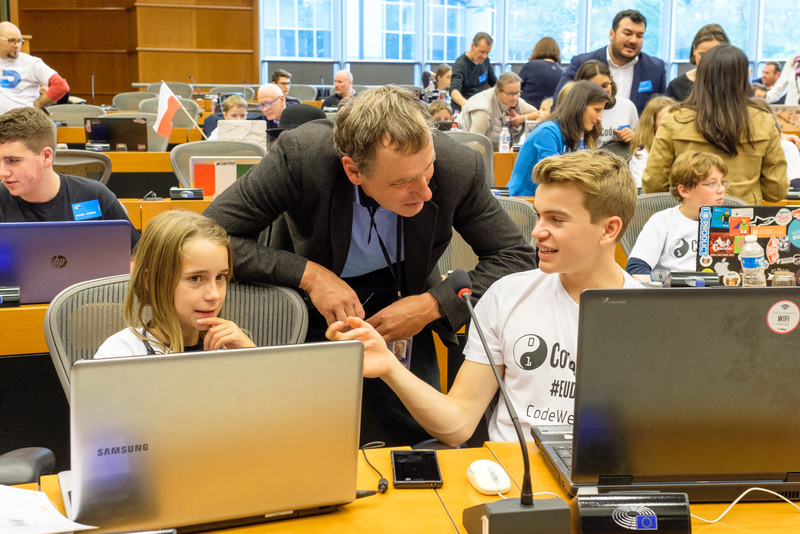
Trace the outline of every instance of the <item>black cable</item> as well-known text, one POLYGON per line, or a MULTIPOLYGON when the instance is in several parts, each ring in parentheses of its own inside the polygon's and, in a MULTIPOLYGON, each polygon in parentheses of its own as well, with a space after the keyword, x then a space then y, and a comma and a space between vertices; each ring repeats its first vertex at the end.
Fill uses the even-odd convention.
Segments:
POLYGON ((386 443, 380 442, 372 442, 366 444, 360 449, 365 460, 369 467, 378 474, 379 478, 378 486, 378 490, 358 490, 356 496, 357 499, 374 495, 378 493, 383 493, 387 491, 388 487, 388 481, 381 473, 369 460, 365 451, 366 449, 379 448, 384 447, 386 443))

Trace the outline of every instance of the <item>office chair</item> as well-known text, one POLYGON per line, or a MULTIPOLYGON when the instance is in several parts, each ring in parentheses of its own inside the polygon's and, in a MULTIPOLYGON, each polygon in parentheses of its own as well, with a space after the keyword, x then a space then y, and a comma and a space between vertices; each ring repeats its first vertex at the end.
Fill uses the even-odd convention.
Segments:
POLYGON ((57 104, 47 107, 51 115, 51 119, 55 122, 59 122, 63 123, 67 126, 74 127, 84 127, 84 118, 91 117, 106 116, 106 111, 100 106, 81 104, 57 104))
MULTIPOLYGON (((126 274, 82 282, 66 288, 55 297, 47 308, 44 324, 46 340, 54 366, 68 399, 70 384, 69 369, 74 362, 84 359, 92 359, 100 345, 113 334, 125 328, 123 312, 130 276, 126 274)), ((233 321, 246 332, 257 346, 266 346, 302 343, 305 339, 308 323, 308 311, 303 300, 295 290, 279 286, 241 283, 228 284, 226 300, 221 311, 221 316, 233 321)), ((146 312, 145 320, 150 319, 146 312)))
POLYGON ((137 91, 133 91, 131 92, 125 92, 115 95, 112 100, 112 106, 118 110, 125 111, 131 111, 135 112, 139 109, 138 105, 142 100, 159 97, 156 93, 137 91))
POLYGON ((166 152, 169 140, 162 137, 155 131, 153 127, 157 118, 157 113, 128 112, 117 113, 110 114, 106 117, 112 119, 139 118, 146 120, 147 126, 147 141, 148 145, 147 152, 166 152))
POLYGON ((55 468, 55 457, 52 451, 46 448, 36 447, 27 447, 14 450, 0 455, 0 484, 7 485, 38 483, 41 476, 53 473, 55 468))
MULTIPOLYGON (((175 113, 172 120, 173 127, 182 128, 193 128, 199 118, 200 114, 199 104, 191 100, 185 98, 180 100, 182 106, 187 111, 189 116, 180 109, 175 113)), ((144 99, 139 104, 139 111, 143 113, 149 113, 158 114, 158 98, 144 99)))
MULTIPOLYGON (((473 270, 479 261, 478 257, 460 234, 454 229, 450 243, 438 261, 438 266, 441 274, 445 274, 451 270, 460 269, 467 271, 473 270)), ((531 233, 536 224, 537 216, 533 206, 525 200, 511 197, 497 197, 498 202, 518 227, 526 241, 532 242, 531 233)))
POLYGON ((491 141, 485 135, 472 132, 452 131, 443 132, 455 140, 481 153, 483 158, 487 184, 490 188, 495 186, 494 167, 494 149, 491 141))
POLYGON ((317 89, 311 85, 297 84, 291 84, 287 95, 296 98, 302 101, 313 101, 318 100, 317 95, 317 89))
POLYGON ((107 184, 112 172, 112 163, 110 159, 107 155, 100 152, 74 149, 56 150, 53 166, 53 170, 59 173, 68 174, 96 180, 103 184, 107 184))
POLYGON ((170 152, 170 162, 174 172, 182 187, 190 187, 190 157, 195 156, 257 156, 262 157, 266 156, 266 149, 262 146, 254 143, 242 141, 218 141, 201 141, 189 142, 178 145, 170 152))
POLYGON ((225 95, 231 93, 240 93, 244 95, 246 101, 251 101, 255 99, 255 90, 251 87, 242 84, 240 85, 221 85, 213 87, 208 91, 208 94, 215 95, 225 95))
MULTIPOLYGON (((620 241, 620 244, 627 258, 628 257, 643 227, 649 218, 655 213, 678 205, 679 201, 668 192, 642 194, 637 197, 635 213, 625 232, 620 241)), ((735 197, 725 196, 722 206, 744 206, 749 205, 744 201, 735 197)))
MULTIPOLYGON (((363 85, 359 85, 353 84, 352 87, 353 90, 358 93, 363 92, 363 91, 376 86, 363 85)), ((331 86, 329 95, 330 94, 331 95, 335 94, 335 87, 331 86)))
MULTIPOLYGON (((191 99, 194 92, 193 86, 187 83, 181 82, 165 82, 166 84, 175 95, 183 99, 191 99)), ((157 83, 152 83, 147 86, 146 91, 158 95, 161 86, 161 82, 155 82, 157 83)))

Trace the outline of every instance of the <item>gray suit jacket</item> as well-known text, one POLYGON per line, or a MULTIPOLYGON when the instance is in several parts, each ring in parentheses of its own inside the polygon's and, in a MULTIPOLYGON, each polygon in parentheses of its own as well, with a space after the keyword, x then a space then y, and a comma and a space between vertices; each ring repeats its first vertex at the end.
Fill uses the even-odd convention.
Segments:
MULTIPOLYGON (((354 187, 347 177, 333 142, 332 122, 317 120, 282 133, 262 162, 221 194, 204 213, 219 222, 231 236, 234 249, 234 272, 236 279, 298 287, 308 259, 340 275, 344 268, 350 246, 354 187), (258 235, 282 214, 291 245, 278 250, 257 244, 258 235)), ((443 318, 433 327, 444 334, 458 330, 469 318, 465 304, 457 298, 448 280, 442 281, 436 262, 446 249, 455 227, 481 259, 475 270, 469 272, 476 299, 495 281, 506 274, 535 268, 535 257, 533 249, 487 188, 481 155, 435 130, 433 135, 436 158, 430 187, 434 196, 415 217, 405 218, 403 224, 405 253, 404 284, 408 295, 429 291, 437 300, 443 318)))

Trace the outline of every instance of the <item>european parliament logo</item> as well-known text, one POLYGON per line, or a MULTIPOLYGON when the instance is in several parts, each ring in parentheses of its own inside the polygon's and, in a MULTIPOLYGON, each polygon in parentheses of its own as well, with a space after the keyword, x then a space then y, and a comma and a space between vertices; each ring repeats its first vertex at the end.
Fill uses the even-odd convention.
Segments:
POLYGON ((631 505, 618 506, 612 513, 612 518, 615 523, 621 527, 630 530, 658 530, 656 513, 648 507, 631 505))

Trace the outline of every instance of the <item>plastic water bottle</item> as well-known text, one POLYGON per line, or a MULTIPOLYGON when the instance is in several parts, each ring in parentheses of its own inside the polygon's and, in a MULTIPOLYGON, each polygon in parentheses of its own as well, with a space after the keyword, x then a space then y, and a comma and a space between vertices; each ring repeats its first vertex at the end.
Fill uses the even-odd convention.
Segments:
POLYGON ((742 287, 766 287, 766 278, 765 273, 766 263, 764 250, 757 241, 757 236, 751 234, 745 237, 745 243, 739 255, 739 259, 742 266, 742 287))
POLYGON ((510 153, 510 148, 511 138, 510 133, 507 127, 503 127, 501 132, 499 136, 499 153, 510 153))

